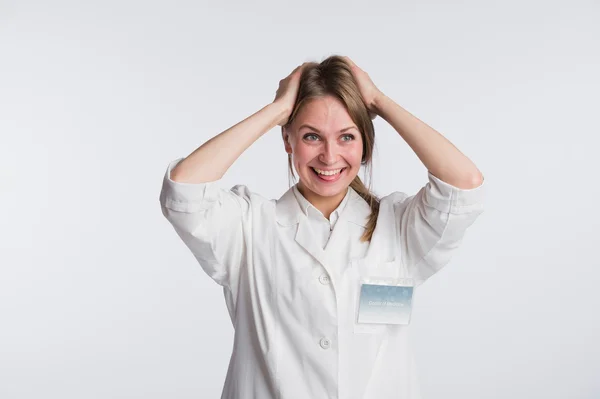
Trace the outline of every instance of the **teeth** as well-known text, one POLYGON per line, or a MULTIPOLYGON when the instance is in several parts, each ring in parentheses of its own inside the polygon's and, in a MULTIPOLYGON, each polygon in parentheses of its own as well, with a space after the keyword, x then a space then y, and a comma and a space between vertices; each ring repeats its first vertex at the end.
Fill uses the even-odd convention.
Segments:
POLYGON ((340 171, 343 169, 339 169, 331 171, 326 171, 315 168, 312 168, 319 174, 321 174, 329 176, 334 175, 340 173, 340 171))

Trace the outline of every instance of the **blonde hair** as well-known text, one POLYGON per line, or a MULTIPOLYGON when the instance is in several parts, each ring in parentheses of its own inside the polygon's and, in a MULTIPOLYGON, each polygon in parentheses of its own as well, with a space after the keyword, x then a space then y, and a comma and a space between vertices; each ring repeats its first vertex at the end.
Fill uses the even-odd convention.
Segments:
MULTIPOLYGON (((379 211, 379 198, 371 192, 372 170, 372 158, 375 134, 373 124, 367 108, 362 98, 349 66, 341 56, 334 55, 327 58, 320 63, 313 62, 306 65, 300 78, 298 92, 295 104, 289 119, 282 129, 289 129, 299 111, 304 104, 313 99, 329 95, 339 99, 345 106, 349 115, 360 131, 363 144, 363 154, 361 163, 368 172, 369 180, 368 188, 357 175, 349 185, 370 205, 371 211, 367 224, 366 230, 361 238, 361 242, 370 241, 374 232, 379 211)), ((290 175, 295 179, 292 164, 291 154, 288 154, 288 166, 290 175)))

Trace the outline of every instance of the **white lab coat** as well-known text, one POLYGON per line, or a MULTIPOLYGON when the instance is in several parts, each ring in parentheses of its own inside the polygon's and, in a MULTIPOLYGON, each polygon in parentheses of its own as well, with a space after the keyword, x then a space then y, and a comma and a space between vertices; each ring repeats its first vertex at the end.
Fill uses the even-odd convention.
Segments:
POLYGON ((160 199, 163 213, 209 277, 222 286, 234 330, 234 345, 221 399, 255 398, 260 399, 420 399, 418 381, 409 339, 409 325, 361 324, 356 323, 360 278, 372 275, 413 278, 417 287, 447 264, 458 247, 467 229, 483 211, 484 185, 470 190, 458 189, 428 173, 429 182, 414 196, 395 192, 381 199, 377 225, 370 243, 360 242, 371 209, 353 189, 335 226, 325 249, 314 240, 306 217, 290 189, 278 200, 267 199, 239 184, 228 190, 219 187, 218 182, 195 184, 176 183, 170 179, 170 171, 181 159, 170 162, 165 174, 160 199))

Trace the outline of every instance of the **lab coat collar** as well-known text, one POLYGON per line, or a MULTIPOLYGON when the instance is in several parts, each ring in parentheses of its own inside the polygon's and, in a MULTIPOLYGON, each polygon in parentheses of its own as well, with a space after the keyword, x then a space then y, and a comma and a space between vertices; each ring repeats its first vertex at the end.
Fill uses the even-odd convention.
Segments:
MULTIPOLYGON (((307 217, 311 218, 309 212, 313 212, 314 214, 318 214, 324 217, 321 211, 315 207, 302 195, 298 189, 298 183, 292 187, 295 196, 300 205, 303 212, 307 217)), ((348 187, 345 195, 343 199, 336 209, 332 212, 330 216, 330 220, 335 224, 346 205, 350 196, 350 187, 348 187)))
POLYGON ((280 225, 289 227, 298 224, 295 236, 295 241, 324 267, 328 272, 334 283, 338 278, 338 273, 334 268, 334 264, 331 260, 336 242, 345 238, 346 226, 343 225, 347 222, 366 227, 371 210, 368 204, 354 189, 350 188, 348 195, 347 202, 340 215, 329 241, 326 252, 315 239, 310 227, 310 223, 307 217, 294 194, 292 186, 276 203, 276 220, 280 225))

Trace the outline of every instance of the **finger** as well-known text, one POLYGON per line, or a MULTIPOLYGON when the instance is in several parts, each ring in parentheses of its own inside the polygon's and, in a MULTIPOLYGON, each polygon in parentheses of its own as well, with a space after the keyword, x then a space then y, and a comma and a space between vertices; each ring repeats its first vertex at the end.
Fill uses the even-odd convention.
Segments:
POLYGON ((304 63, 299 66, 298 67, 296 70, 302 72, 302 71, 306 66, 308 63, 306 62, 304 63))

